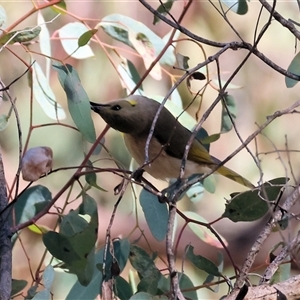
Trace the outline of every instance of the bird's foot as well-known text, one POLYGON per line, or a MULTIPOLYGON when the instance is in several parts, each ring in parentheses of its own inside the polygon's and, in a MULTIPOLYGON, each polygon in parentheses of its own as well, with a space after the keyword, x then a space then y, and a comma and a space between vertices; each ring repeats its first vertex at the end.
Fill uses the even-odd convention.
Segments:
POLYGON ((166 202, 170 203, 171 202, 176 202, 180 200, 183 196, 184 193, 180 192, 182 185, 184 185, 186 181, 186 179, 178 179, 171 181, 169 186, 161 191, 160 194, 160 196, 158 196, 159 200, 159 202, 163 203, 166 202))

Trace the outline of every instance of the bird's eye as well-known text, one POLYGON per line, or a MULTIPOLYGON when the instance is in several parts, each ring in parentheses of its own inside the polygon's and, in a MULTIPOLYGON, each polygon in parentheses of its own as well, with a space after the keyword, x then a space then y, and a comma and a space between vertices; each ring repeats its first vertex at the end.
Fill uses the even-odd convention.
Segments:
POLYGON ((111 107, 111 109, 115 111, 117 111, 121 109, 121 106, 117 104, 111 107))

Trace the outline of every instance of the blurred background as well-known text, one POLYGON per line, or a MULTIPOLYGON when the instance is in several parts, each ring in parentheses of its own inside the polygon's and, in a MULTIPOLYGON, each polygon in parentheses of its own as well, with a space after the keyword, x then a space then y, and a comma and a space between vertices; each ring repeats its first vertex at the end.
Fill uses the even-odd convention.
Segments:
MULTIPOLYGON (((153 25, 153 15, 137 1, 66 1, 68 14, 60 16, 47 25, 51 35, 52 57, 74 66, 91 101, 102 103, 125 96, 118 75, 103 48, 107 50, 111 59, 118 64, 119 60, 116 52, 132 61, 141 76, 146 72, 142 59, 129 47, 112 39, 100 27, 96 35, 102 43, 91 41, 90 45, 96 56, 80 60, 67 57, 56 31, 67 23, 83 20, 93 29, 106 15, 116 13, 125 15, 143 23, 162 38, 172 29, 162 22, 153 25)), ((299 99, 299 85, 287 90, 283 76, 252 55, 231 83, 239 87, 228 91, 236 100, 238 110, 236 125, 240 134, 244 140, 250 135, 275 112, 287 108, 299 99)), ((297 180, 299 176, 299 115, 295 113, 275 119, 248 147, 258 159, 263 173, 262 179, 253 159, 245 149, 226 164, 255 184, 260 180, 266 181, 278 177, 290 177, 293 186, 291 167, 297 180)), ((34 129, 29 141, 29 147, 50 146, 54 153, 54 168, 78 166, 91 145, 84 141, 78 132, 62 126, 48 126, 34 129)), ((182 25, 195 34, 213 41, 222 42, 241 41, 209 1, 194 1, 183 20, 182 25)), ((155 241, 151 236, 138 203, 129 188, 118 208, 112 231, 112 237, 127 237, 137 225, 135 209, 138 213, 139 227, 144 230, 148 240, 140 239, 139 243, 146 249, 159 252, 162 257, 165 253, 165 243, 155 241)), ((297 43, 292 35, 277 22, 273 21, 258 46, 259 51, 279 66, 286 69, 297 52, 297 43)), ((267 219, 257 222, 236 224, 228 220, 217 222, 214 227, 228 242, 229 249, 237 265, 241 265, 246 254, 267 219)), ((185 197, 178 205, 181 210, 195 211, 207 220, 212 221, 221 216, 225 207, 225 200, 232 192, 241 191, 242 187, 217 176, 217 191, 213 194, 205 192, 201 202, 193 203, 185 197)), ((20 236, 23 246, 18 241, 14 250, 14 278, 31 280, 30 268, 34 272, 41 259, 43 243, 40 236, 24 229, 20 236)), ((93 189, 89 192, 99 204, 99 247, 104 244, 105 233, 113 207, 118 197, 112 191, 120 182, 120 178, 110 172, 98 173, 98 184, 108 192, 93 189)), ((29 63, 30 55, 44 66, 38 42, 28 46, 31 54, 20 44, 9 45, 10 50, 2 49, 1 54, 0 77, 7 85, 27 68, 13 52, 29 63)), ((6 129, 0 133, 0 140, 8 187, 12 185, 18 166, 18 136, 15 119, 13 114, 6 129)), ((227 17, 235 29, 246 42, 253 43, 255 29, 262 27, 270 16, 264 9, 258 22, 261 6, 258 2, 250 2, 248 14, 238 15, 229 11, 227 17)), ((97 165, 103 168, 116 167, 112 157, 128 169, 131 158, 125 147, 121 134, 111 129, 105 137, 105 145, 109 151, 102 150, 98 157, 93 155, 94 160, 99 159, 97 165)), ((30 100, 30 90, 26 74, 10 88, 11 95, 17 99, 16 105, 20 116, 23 143, 29 134, 30 100)), ((165 96, 172 85, 169 74, 180 76, 184 73, 167 66, 163 66, 163 78, 158 81, 148 76, 143 83, 145 93, 149 96, 165 96)), ((185 246, 191 241, 198 253, 216 262, 218 251, 225 252, 200 241, 188 228, 182 237, 177 254, 182 259, 185 246)), ((235 133, 232 131, 221 136, 219 140, 211 145, 211 154, 223 160, 241 144, 235 133)), ((244 50, 228 50, 220 57, 221 79, 226 81, 248 53, 244 50)), ((205 60, 199 46, 181 34, 175 51, 190 58, 188 66, 193 67, 205 60)), ((0 1, 7 14, 7 27, 24 17, 33 7, 33 2, 0 1)), ((293 223, 284 233, 273 233, 258 258, 256 265, 263 264, 271 247, 284 238, 288 240, 298 230, 299 224, 293 223)), ((54 196, 61 189, 74 171, 70 170, 55 173, 37 182, 47 186, 54 196)), ((278 2, 276 9, 287 19, 299 21, 299 12, 296 2, 278 2)), ((221 108, 219 104, 204 123, 204 128, 211 134, 219 132, 221 108)), ((51 86, 61 106, 68 112, 66 97, 55 72, 51 70, 51 86)), ((34 99, 33 106, 33 124, 38 125, 53 122, 34 99)), ((204 95, 200 117, 217 97, 217 91, 209 86, 204 95)), ((178 89, 185 108, 192 101, 193 96, 183 82, 178 89)), ((199 291, 199 299, 217 299, 228 291, 225 285, 217 294, 204 290, 199 291)), ((35 26, 38 14, 34 13, 18 25, 14 30, 35 26)), ((184 1, 175 1, 170 13, 177 19, 184 5, 184 1)), ((194 284, 200 286, 206 275, 199 274, 189 266, 194 284)), ((106 126, 99 116, 92 114, 98 136, 106 126)), ((52 20, 57 13, 49 7, 41 12, 47 22, 52 20)), ((53 215, 48 215, 38 222, 51 227, 57 218, 53 215)), ((217 79, 217 66, 213 62, 208 66, 211 79, 217 79)), ((208 58, 220 49, 202 45, 208 58)), ((158 181, 148 176, 149 180, 159 189, 166 187, 166 182, 158 181)), ((55 291, 54 296, 63 298, 67 286, 71 286, 71 281, 65 283, 62 291, 55 291)), ((187 109, 194 118, 199 104, 197 100, 187 109)), ((2 102, 1 114, 8 112, 10 106, 9 102, 2 102)), ((203 83, 193 82, 192 87, 195 92, 202 87, 203 83)), ((131 242, 140 236, 139 230, 130 235, 131 242)), ((73 201, 80 191, 78 186, 72 191, 73 201)), ((65 193, 57 203, 61 207, 66 199, 65 193)), ((65 123, 75 126, 68 113, 65 123)), ((76 208, 79 203, 75 201, 67 209, 76 208)), ((151 5, 156 9, 159 1, 150 1, 151 5)), ((28 184, 20 180, 20 190, 28 184)), ((178 219, 178 230, 183 226, 182 220, 178 219)), ((225 254, 226 267, 230 268, 230 264, 225 254)), ((57 282, 63 280, 58 277, 57 282)))

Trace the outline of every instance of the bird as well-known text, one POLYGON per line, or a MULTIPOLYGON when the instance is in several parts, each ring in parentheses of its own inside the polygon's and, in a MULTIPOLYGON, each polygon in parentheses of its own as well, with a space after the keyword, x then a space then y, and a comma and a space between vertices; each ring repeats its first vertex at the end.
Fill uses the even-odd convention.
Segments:
MULTIPOLYGON (((161 104, 153 99, 144 96, 136 95, 132 95, 127 97, 102 104, 93 102, 90 102, 91 108, 94 112, 100 115, 104 121, 114 129, 123 133, 125 144, 130 153, 137 163, 147 172, 155 178, 165 180, 179 177, 183 157, 185 152, 186 146, 192 134, 192 132, 185 127, 163 106, 158 116, 150 143, 148 147, 148 153, 149 163, 144 166, 145 160, 145 150, 147 141, 153 121, 161 104)), ((224 176, 248 188, 252 189, 255 187, 251 182, 232 170, 220 164, 222 162, 210 154, 199 139, 194 139, 191 144, 185 165, 184 172, 184 179, 196 174, 207 174, 216 168, 215 172, 224 176)))

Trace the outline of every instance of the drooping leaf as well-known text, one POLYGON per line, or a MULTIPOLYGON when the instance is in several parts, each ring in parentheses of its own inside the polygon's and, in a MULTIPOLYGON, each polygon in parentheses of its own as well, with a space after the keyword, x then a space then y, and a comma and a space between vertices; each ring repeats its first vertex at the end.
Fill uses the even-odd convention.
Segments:
POLYGON ((157 197, 144 189, 143 189, 140 194, 139 200, 143 210, 145 217, 147 223, 152 234, 158 241, 162 241, 166 236, 168 220, 168 211, 166 203, 160 203, 157 197))
POLYGON ((227 6, 230 10, 240 15, 244 15, 245 14, 248 12, 248 5, 246 0, 222 0, 221 2, 227 6))
POLYGON ((78 129, 82 133, 86 140, 92 143, 96 140, 96 135, 95 130, 91 116, 91 113, 88 95, 87 94, 81 84, 81 82, 77 72, 71 65, 67 64, 66 66, 57 64, 53 65, 54 69, 58 72, 58 77, 61 84, 67 96, 68 103, 68 107, 72 118, 78 129))
POLYGON ((201 270, 205 271, 205 272, 214 276, 222 276, 218 269, 218 268, 213 262, 206 258, 200 255, 195 255, 194 252, 194 247, 189 245, 187 247, 186 245, 185 251, 187 259, 189 259, 194 266, 201 270))
MULTIPOLYGON (((294 57, 287 70, 288 71, 296 75, 300 76, 300 53, 299 51, 295 57, 294 57)), ((293 79, 288 77, 285 77, 285 83, 288 89, 296 85, 299 81, 293 79)))
POLYGON ((260 189, 251 190, 241 193, 236 193, 231 195, 232 199, 229 203, 226 204, 225 212, 223 213, 222 217, 228 217, 232 222, 245 221, 253 221, 257 220, 262 217, 271 209, 269 202, 276 201, 282 190, 287 181, 287 178, 277 178, 265 183, 260 189), (262 190, 262 189, 266 192, 266 198, 262 190))

